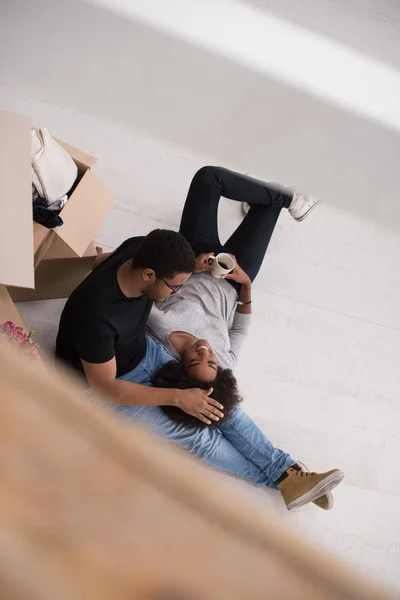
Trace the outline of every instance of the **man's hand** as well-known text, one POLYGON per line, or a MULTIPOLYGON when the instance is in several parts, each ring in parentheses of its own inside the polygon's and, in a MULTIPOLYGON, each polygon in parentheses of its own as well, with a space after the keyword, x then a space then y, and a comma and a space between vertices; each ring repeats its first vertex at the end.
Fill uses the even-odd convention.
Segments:
POLYGON ((240 267, 236 260, 235 256, 230 254, 235 262, 235 266, 233 271, 223 276, 224 279, 230 279, 235 281, 242 285, 247 286, 251 286, 251 281, 249 277, 245 271, 240 267))
POLYGON ((213 388, 206 390, 195 388, 194 389, 178 390, 174 390, 178 393, 176 405, 182 410, 209 425, 211 424, 211 420, 218 421, 224 416, 221 410, 223 410, 223 406, 213 399, 209 397, 213 390, 213 388))
POLYGON ((99 246, 96 246, 96 251, 97 255, 92 265, 92 271, 100 264, 106 260, 113 252, 104 253, 103 248, 99 246))
POLYGON ((203 253, 196 257, 196 272, 211 271, 214 267, 215 265, 213 260, 209 261, 210 257, 214 257, 214 253, 212 252, 208 252, 210 253, 203 253))

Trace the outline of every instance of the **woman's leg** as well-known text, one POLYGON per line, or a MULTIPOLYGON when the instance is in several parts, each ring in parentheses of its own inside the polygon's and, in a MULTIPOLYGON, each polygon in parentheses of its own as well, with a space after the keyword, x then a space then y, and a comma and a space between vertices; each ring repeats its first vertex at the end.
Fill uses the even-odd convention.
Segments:
POLYGON ((224 250, 235 255, 242 268, 254 279, 261 265, 281 209, 290 207, 292 199, 292 192, 286 193, 278 188, 261 181, 234 172, 224 168, 207 166, 201 169, 196 173, 191 183, 181 219, 180 231, 191 244, 196 254, 210 251, 219 252, 224 250), (248 201, 252 207, 241 224, 223 247, 219 239, 217 218, 219 201, 221 196, 240 202, 248 201))

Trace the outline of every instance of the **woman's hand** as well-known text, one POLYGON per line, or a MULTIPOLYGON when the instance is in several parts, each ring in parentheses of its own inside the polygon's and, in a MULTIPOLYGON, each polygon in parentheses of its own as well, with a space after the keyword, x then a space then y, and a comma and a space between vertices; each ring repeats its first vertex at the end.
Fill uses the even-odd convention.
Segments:
POLYGON ((223 406, 213 399, 209 397, 213 390, 213 387, 208 390, 203 390, 196 388, 191 389, 181 390, 175 390, 178 394, 176 404, 180 409, 209 425, 211 424, 211 420, 218 421, 224 416, 222 412, 223 406))
POLYGON ((195 272, 211 271, 214 267, 215 265, 213 260, 209 260, 212 256, 214 259, 214 255, 213 251, 208 253, 203 253, 196 257, 196 268, 195 272))
POLYGON ((251 280, 247 274, 240 266, 237 262, 235 256, 230 254, 230 256, 234 259, 235 263, 235 267, 234 267, 233 271, 223 276, 224 279, 230 279, 235 281, 242 285, 247 286, 251 286, 251 280))

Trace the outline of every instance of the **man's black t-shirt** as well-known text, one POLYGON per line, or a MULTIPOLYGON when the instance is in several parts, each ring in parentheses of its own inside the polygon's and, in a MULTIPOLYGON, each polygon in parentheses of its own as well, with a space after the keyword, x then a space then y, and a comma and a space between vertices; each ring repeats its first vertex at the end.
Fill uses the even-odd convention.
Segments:
POLYGON ((145 294, 135 298, 128 298, 122 293, 117 280, 117 270, 123 263, 131 258, 144 238, 137 237, 126 240, 113 254, 97 267, 78 287, 69 298, 61 316, 56 345, 56 356, 83 373, 81 359, 90 363, 101 363, 109 361, 115 356, 117 364, 117 376, 121 376, 134 368, 144 358, 146 350, 145 326, 153 303, 145 294))

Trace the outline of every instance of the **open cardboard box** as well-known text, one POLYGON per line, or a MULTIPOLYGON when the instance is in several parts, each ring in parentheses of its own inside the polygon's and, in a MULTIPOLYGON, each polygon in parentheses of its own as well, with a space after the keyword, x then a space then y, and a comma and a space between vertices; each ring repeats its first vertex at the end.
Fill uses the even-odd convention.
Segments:
POLYGON ((95 158, 61 141, 57 140, 72 157, 78 168, 78 182, 61 213, 64 225, 50 230, 35 222, 32 229, 31 156, 31 127, 28 117, 0 111, 0 156, 2 163, 0 174, 1 212, 0 240, 1 260, 4 265, 3 274, 0 270, 0 282, 8 286, 8 291, 14 301, 33 300, 68 296, 89 271, 95 255, 92 239, 114 201, 113 196, 91 171, 95 158))
MULTIPOLYGON (((34 282, 34 263, 32 250, 33 242, 31 188, 30 157, 30 133, 29 120, 25 117, 10 114, 0 113, 0 324, 11 321, 25 329, 23 322, 5 286, 9 284, 33 286, 34 282), (20 163, 29 165, 27 169, 19 169, 20 163)), ((42 363, 39 359, 35 365, 42 367, 42 363)))
POLYGON ((18 115, 0 112, 0 323, 10 320, 23 327, 22 321, 7 290, 6 285, 12 285, 34 287, 34 261, 32 249, 33 245, 31 184, 30 152, 31 136, 29 119, 18 115))
POLYGON ((97 254, 95 248, 95 244, 91 242, 82 257, 77 257, 69 247, 58 237, 52 241, 52 243, 35 270, 35 289, 30 289, 13 287, 8 289, 14 302, 28 301, 69 297, 73 291, 91 271, 94 260, 97 254))
POLYGON ((8 321, 12 321, 17 325, 23 327, 26 333, 26 329, 19 313, 11 297, 7 290, 6 286, 0 284, 0 325, 8 321))
POLYGON ((91 171, 91 167, 96 163, 97 159, 57 139, 58 143, 70 154, 78 168, 78 182, 66 205, 59 214, 65 223, 60 227, 50 230, 37 223, 34 223, 34 255, 40 251, 42 244, 46 242, 46 238, 53 233, 53 239, 61 239, 75 256, 82 257, 86 251, 96 232, 99 228, 109 210, 114 202, 113 196, 91 171))

